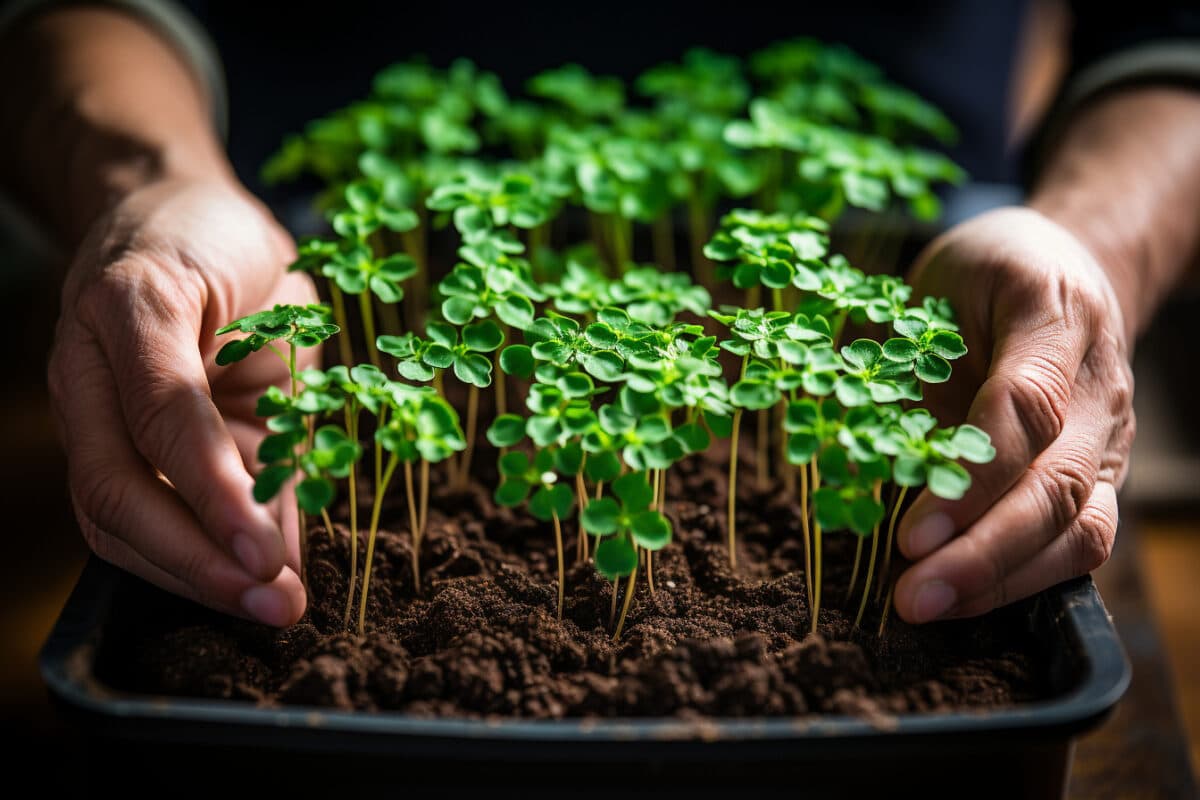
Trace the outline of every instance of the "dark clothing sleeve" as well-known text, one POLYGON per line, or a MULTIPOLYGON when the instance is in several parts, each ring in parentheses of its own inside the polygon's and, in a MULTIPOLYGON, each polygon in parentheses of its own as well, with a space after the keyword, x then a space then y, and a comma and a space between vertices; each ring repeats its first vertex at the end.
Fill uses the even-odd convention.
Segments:
POLYGON ((1070 119, 1082 106, 1112 91, 1136 85, 1168 85, 1190 87, 1200 90, 1200 5, 1196 1, 1140 0, 1134 4, 1113 4, 1074 0, 1070 3, 1072 19, 1069 68, 1049 111, 1025 148, 1022 172, 1027 186, 1035 179, 1042 162, 1070 119))

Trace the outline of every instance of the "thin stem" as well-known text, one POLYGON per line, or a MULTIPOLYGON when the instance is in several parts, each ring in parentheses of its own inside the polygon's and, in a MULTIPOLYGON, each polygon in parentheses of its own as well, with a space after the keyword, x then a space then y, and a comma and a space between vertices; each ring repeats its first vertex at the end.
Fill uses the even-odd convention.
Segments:
POLYGON ((321 509, 321 514, 323 523, 326 529, 328 538, 332 543, 336 539, 333 525, 329 516, 327 509, 321 509))
POLYGON ((904 486, 901 490, 894 504, 889 523, 883 564, 881 569, 879 582, 876 592, 876 602, 879 601, 884 586, 889 577, 892 551, 893 537, 900 510, 903 504, 908 487, 904 486))
POLYGON ((652 598, 655 594, 655 590, 653 576, 653 551, 646 549, 645 551, 646 559, 646 573, 649 591, 652 598))
POLYGON ((379 352, 376 345, 376 334, 372 298, 372 294, 369 289, 365 289, 358 296, 368 354, 371 364, 381 369, 381 361, 379 352))
POLYGON ((737 563, 736 552, 736 488, 739 432, 743 410, 739 408, 735 411, 732 424, 731 444, 728 483, 727 523, 729 555, 731 567, 736 567, 737 563))
MULTIPOLYGON (((343 626, 348 628, 353 606, 353 599, 357 576, 358 560, 357 556, 358 534, 358 499, 356 482, 357 462, 351 466, 348 478, 349 482, 350 506, 350 575, 347 596, 347 602, 344 617, 343 626)), ((344 407, 347 428, 351 441, 358 442, 358 411, 357 402, 352 400, 344 407)))
POLYGON ((563 614, 564 598, 565 574, 561 523, 556 510, 552 509, 552 518, 555 534, 558 577, 557 608, 557 618, 561 622, 563 614))
POLYGON ((808 471, 806 466, 802 466, 799 470, 801 481, 801 520, 804 549, 805 571, 807 598, 811 607, 814 600, 812 561, 811 551, 812 547, 810 527, 808 477, 808 471))
POLYGON ((428 460, 422 458, 421 462, 419 482, 419 510, 418 529, 420 530, 422 539, 427 526, 429 500, 430 468, 430 464, 428 460))
POLYGON ((771 290, 773 310, 778 311, 783 311, 784 307, 783 296, 781 288, 777 287, 772 287, 771 290))
POLYGON ((852 597, 854 587, 856 583, 861 564, 863 549, 863 542, 865 537, 856 534, 856 548, 852 571, 847 590, 846 601, 848 603, 852 597))
POLYGON ((372 509, 363 576, 363 584, 360 599, 358 623, 358 633, 361 637, 364 632, 373 556, 384 494, 396 467, 398 459, 395 454, 391 454, 388 461, 387 466, 376 486, 376 492, 372 509))
POLYGON ((889 589, 887 593, 879 627, 877 632, 877 636, 882 637, 884 633, 893 599, 896 585, 896 581, 894 580, 889 583, 889 589))
MULTIPOLYGON (((877 523, 872 534, 872 543, 862 597, 854 624, 854 628, 858 627, 861 623, 870 594, 876 561, 879 538, 880 527, 877 523)), ((877 481, 876 488, 876 497, 878 500, 879 485, 877 481)))
POLYGON ((631 573, 626 588, 626 592, 617 626, 612 638, 614 642, 619 640, 629 610, 635 593, 635 587, 638 571, 636 568, 631 573))
MULTIPOLYGON (((814 598, 812 611, 811 632, 816 634, 818 623, 822 590, 822 528, 819 521, 814 519, 813 531, 814 535, 814 552, 815 572, 813 589, 814 593, 814 598)), ((814 453, 811 463, 812 477, 812 486, 814 493, 820 488, 820 476, 817 464, 817 457, 814 453)))
POLYGON ((786 414, 786 406, 783 402, 776 406, 776 424, 774 428, 778 435, 778 458, 779 468, 784 477, 784 490, 787 497, 792 497, 795 493, 795 472, 788 460, 788 437, 785 430, 786 414))
POLYGON ((332 308, 335 322, 341 331, 337 336, 337 342, 339 357, 342 364, 348 368, 354 364, 353 354, 347 315, 345 305, 344 294, 334 281, 330 279, 329 286, 332 308))
POLYGON ((599 500, 602 496, 604 481, 597 481, 594 494, 594 499, 599 500))
POLYGON ((610 627, 614 624, 616 613, 619 586, 618 579, 614 578, 613 581, 613 589, 611 602, 609 619, 608 623, 610 627))
MULTIPOLYGON (((587 494, 584 479, 584 468, 587 456, 585 451, 579 470, 575 476, 575 486, 577 507, 581 519, 582 513, 587 502, 587 494)), ((588 546, 586 532, 582 524, 578 524, 576 558, 577 562, 584 562, 588 557, 588 546)))
POLYGON ((457 484, 461 491, 466 488, 470 477, 470 470, 475 442, 478 414, 478 404, 479 388, 472 383, 468 393, 467 419, 465 435, 466 439, 466 448, 463 452, 459 467, 457 484))
POLYGON ((412 569, 414 581, 414 593, 420 593, 420 561, 419 557, 422 535, 420 524, 419 511, 414 491, 412 461, 404 460, 404 474, 412 543, 412 569))

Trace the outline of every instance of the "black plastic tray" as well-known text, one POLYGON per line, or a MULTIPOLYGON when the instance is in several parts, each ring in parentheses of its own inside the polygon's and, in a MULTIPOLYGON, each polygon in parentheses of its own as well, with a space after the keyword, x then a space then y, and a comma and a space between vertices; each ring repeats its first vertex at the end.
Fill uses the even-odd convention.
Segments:
MULTIPOLYGON (((919 791, 925 796, 1061 797, 1067 779, 1074 737, 1104 720, 1128 686, 1131 668, 1091 577, 1069 581, 1027 602, 1030 627, 1048 660, 1054 699, 999 710, 901 716, 870 720, 850 717, 677 720, 657 719, 544 721, 433 719, 394 713, 352 713, 313 708, 265 709, 244 702, 185 699, 118 692, 95 677, 95 658, 118 586, 141 582, 93 558, 87 566, 43 650, 40 669, 51 691, 95 744, 128 755, 128 741, 138 740, 139 762, 166 765, 175 757, 193 760, 201 753, 233 763, 247 755, 261 760, 263 748, 274 751, 273 766, 289 758, 306 764, 386 761, 388 778, 409 783, 541 783, 586 774, 586 788, 659 783, 716 785, 728 781, 740 786, 784 781, 806 796, 852 797, 868 791, 919 791)), ((340 786, 348 773, 338 768, 340 786)))

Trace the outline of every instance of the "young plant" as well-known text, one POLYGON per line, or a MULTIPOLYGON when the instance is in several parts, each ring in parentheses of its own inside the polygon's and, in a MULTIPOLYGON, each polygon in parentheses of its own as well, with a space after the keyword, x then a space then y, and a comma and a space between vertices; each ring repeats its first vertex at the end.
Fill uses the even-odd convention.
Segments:
POLYGON ((577 445, 572 447, 537 449, 532 460, 524 452, 514 451, 502 455, 499 461, 501 480, 495 491, 495 500, 499 505, 512 508, 526 503, 530 513, 538 520, 552 522, 554 529, 558 576, 557 599, 557 617, 561 621, 563 613, 565 578, 562 527, 562 520, 571 517, 577 499, 569 486, 559 481, 560 475, 573 478, 581 472, 582 452, 577 445))
POLYGON ((616 581, 628 575, 624 601, 613 637, 614 642, 620 637, 632 600, 636 584, 639 548, 648 553, 660 550, 671 541, 672 529, 669 521, 661 512, 651 507, 656 497, 644 471, 628 472, 615 479, 611 487, 613 497, 602 497, 589 503, 581 513, 581 523, 587 532, 599 539, 595 549, 595 566, 604 577, 616 581))

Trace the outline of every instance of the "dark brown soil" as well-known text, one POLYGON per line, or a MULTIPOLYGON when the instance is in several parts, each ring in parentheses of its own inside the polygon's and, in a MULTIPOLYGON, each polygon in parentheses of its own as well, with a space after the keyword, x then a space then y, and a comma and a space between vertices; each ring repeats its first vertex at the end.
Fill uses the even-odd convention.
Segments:
MULTIPOLYGON (((363 709, 393 709, 426 716, 557 718, 575 716, 769 716, 844 713, 866 716, 1004 706, 1047 695, 1036 643, 1027 631, 1027 609, 1015 607, 975 620, 911 628, 893 615, 878 638, 879 606, 873 603, 862 630, 852 630, 845 593, 855 544, 848 534, 828 536, 820 635, 810 635, 797 507, 778 497, 747 494, 740 500, 740 568, 731 571, 725 548, 721 468, 713 467, 671 478, 667 512, 674 522, 675 541, 655 557, 653 597, 641 577, 624 635, 614 644, 608 618, 613 587, 584 563, 568 568, 564 619, 557 622, 553 530, 522 513, 496 507, 483 487, 459 495, 435 491, 422 555, 423 587, 414 594, 402 492, 386 508, 372 584, 365 638, 344 629, 349 537, 342 525, 332 541, 319 526, 310 539, 311 610, 299 624, 281 632, 180 604, 116 611, 113 618, 140 621, 111 632, 98 664, 103 677, 118 687, 174 695, 239 699, 263 705, 298 704, 363 709)), ((575 522, 564 524, 569 561, 574 555, 575 522)))

